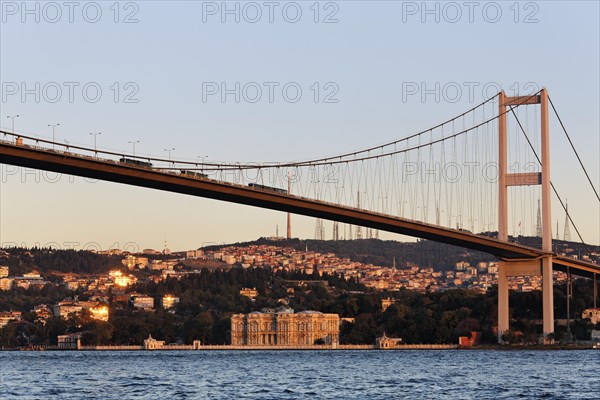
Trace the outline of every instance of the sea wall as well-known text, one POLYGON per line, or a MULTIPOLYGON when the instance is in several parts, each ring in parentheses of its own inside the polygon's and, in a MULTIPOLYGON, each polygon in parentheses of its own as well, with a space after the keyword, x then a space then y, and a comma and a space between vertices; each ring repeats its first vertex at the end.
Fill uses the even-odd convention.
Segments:
POLYGON ((61 350, 74 351, 78 350, 83 351, 137 351, 141 350, 156 351, 183 350, 191 350, 210 351, 214 350, 229 351, 273 351, 310 350, 314 351, 349 350, 446 350, 457 349, 458 345, 440 344, 419 344, 401 345, 391 348, 381 349, 374 345, 313 345, 297 346, 275 345, 267 346, 263 345, 259 346, 243 345, 234 346, 232 345, 202 345, 194 344, 192 345, 163 345, 156 348, 147 348, 143 345, 110 345, 88 346, 73 347, 41 346, 21 350, 61 350))

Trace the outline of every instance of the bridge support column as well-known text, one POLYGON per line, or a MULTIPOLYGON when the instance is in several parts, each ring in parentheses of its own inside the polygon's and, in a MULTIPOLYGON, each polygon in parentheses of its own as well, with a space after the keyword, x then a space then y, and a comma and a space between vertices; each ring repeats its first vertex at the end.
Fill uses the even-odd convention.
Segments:
POLYGON ((507 262, 499 262, 498 275, 498 342, 501 343, 503 334, 509 331, 509 294, 507 270, 507 262))
MULTIPOLYGON (((548 114, 548 94, 545 88, 540 91, 541 139, 541 164, 542 173, 541 180, 542 188, 541 192, 542 202, 542 250, 549 254, 552 254, 551 205, 550 155, 550 144, 548 114)), ((542 265, 543 313, 543 329, 545 342, 549 341, 547 336, 554 333, 554 312, 553 289, 553 280, 552 257, 543 257, 542 265)))
POLYGON ((595 308, 597 308, 597 301, 598 295, 597 282, 598 278, 596 273, 594 273, 593 276, 593 291, 594 295, 593 306, 595 308))
POLYGON ((544 257, 542 261, 542 280, 543 302, 543 331, 545 342, 549 341, 548 335, 553 334, 554 332, 554 309, 553 286, 553 280, 552 257, 544 257))
MULTIPOLYGON (((498 148, 499 146, 498 163, 498 240, 508 241, 508 196, 506 180, 507 172, 507 121, 506 114, 507 110, 505 92, 501 91, 498 97, 499 108, 498 115, 499 128, 498 126, 499 137, 498 148)), ((506 262, 500 260, 498 270, 498 342, 502 344, 502 336, 509 331, 509 300, 508 277, 508 266, 506 262)))

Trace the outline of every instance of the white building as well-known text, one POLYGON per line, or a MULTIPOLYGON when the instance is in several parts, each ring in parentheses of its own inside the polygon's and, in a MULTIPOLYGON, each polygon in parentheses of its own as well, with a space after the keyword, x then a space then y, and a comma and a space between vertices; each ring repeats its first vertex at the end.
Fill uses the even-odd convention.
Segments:
POLYGON ((83 310, 83 306, 77 301, 73 300, 64 300, 53 306, 53 314, 62 318, 67 319, 70 314, 75 314, 79 313, 83 310))
POLYGON ((154 308, 154 298, 150 296, 142 295, 137 295, 132 297, 132 302, 134 307, 139 309, 150 310, 154 308))

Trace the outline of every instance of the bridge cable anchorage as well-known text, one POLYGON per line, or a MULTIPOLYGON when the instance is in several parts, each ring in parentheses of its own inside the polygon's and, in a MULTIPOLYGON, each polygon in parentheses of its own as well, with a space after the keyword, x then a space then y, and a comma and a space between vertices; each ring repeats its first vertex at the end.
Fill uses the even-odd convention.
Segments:
POLYGON ((589 183, 597 198, 600 203, 600 196, 591 179, 572 141, 552 101, 549 95, 548 99, 555 114, 575 154, 587 178, 589 183))
MULTIPOLYGON (((568 212, 567 208, 561 198, 553 182, 550 182, 552 188, 554 193, 558 199, 569 220, 572 224, 581 242, 589 253, 591 250, 587 243, 584 241, 580 232, 572 218, 568 212)), ((542 165, 541 161, 529 138, 514 111, 513 106, 508 105, 513 114, 516 120, 530 147, 541 166, 542 165)))

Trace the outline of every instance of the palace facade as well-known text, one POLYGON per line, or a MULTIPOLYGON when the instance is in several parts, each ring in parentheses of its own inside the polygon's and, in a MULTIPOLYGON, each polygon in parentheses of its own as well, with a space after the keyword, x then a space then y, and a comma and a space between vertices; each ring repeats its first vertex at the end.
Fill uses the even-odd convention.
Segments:
POLYGON ((231 345, 273 346, 277 345, 298 346, 320 344, 339 344, 339 316, 335 314, 325 314, 315 311, 305 311, 297 313, 290 309, 276 311, 260 312, 253 312, 249 314, 234 314, 231 319, 231 345))

